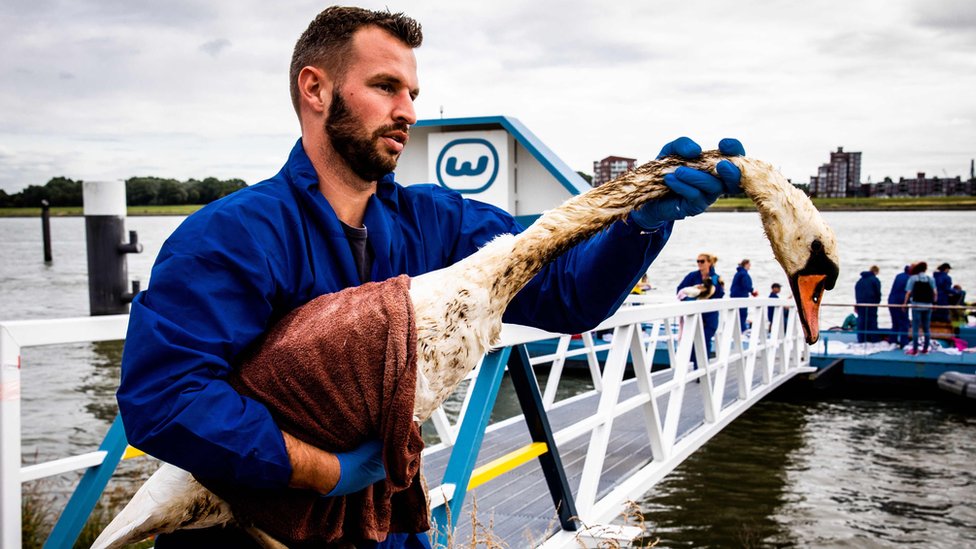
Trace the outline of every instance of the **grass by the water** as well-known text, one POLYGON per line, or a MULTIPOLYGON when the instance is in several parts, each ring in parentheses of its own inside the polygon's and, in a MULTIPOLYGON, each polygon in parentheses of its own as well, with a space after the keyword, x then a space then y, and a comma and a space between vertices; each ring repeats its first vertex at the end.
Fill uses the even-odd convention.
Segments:
MULTIPOLYGON (((202 208, 205 205, 159 205, 157 206, 131 206, 127 208, 127 216, 186 216, 202 208)), ((0 208, 0 217, 40 217, 42 208, 14 208, 10 208, 0 208)), ((63 207, 55 206, 50 208, 50 216, 56 217, 84 216, 82 206, 63 207)))
MULTIPOLYGON (((885 198, 818 198, 812 200, 820 211, 889 211, 912 210, 976 210, 976 196, 949 197, 885 198)), ((160 205, 158 206, 132 206, 127 209, 127 216, 186 216, 200 209, 204 205, 160 205)), ((751 200, 747 198, 721 198, 712 206, 709 211, 750 211, 755 209, 751 200)), ((41 208, 0 208, 0 217, 40 217, 41 208)), ((50 215, 54 217, 83 216, 83 207, 78 207, 50 207, 50 215)))

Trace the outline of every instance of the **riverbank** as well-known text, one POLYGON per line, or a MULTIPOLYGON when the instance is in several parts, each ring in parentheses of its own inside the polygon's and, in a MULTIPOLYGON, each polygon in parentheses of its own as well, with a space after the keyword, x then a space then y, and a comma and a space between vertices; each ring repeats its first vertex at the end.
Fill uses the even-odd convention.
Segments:
MULTIPOLYGON (((205 205, 158 205, 156 206, 132 206, 127 208, 127 216, 186 216, 202 208, 205 205)), ((25 217, 40 217, 42 208, 25 208, 0 208, 0 218, 25 217)), ((78 217, 83 216, 83 207, 79 206, 59 207, 50 207, 50 216, 55 217, 78 217)))
MULTIPOLYGON (((882 198, 825 198, 812 200, 819 211, 907 211, 976 210, 976 196, 957 196, 952 197, 882 198)), ((186 216, 200 209, 204 205, 161 205, 159 206, 133 206, 128 208, 128 216, 186 216)), ((755 207, 749 198, 722 198, 710 207, 710 211, 721 212, 753 211, 755 207)), ((0 217, 40 217, 41 208, 0 208, 0 217)), ((83 207, 53 207, 49 210, 52 216, 60 217, 83 216, 83 207)))

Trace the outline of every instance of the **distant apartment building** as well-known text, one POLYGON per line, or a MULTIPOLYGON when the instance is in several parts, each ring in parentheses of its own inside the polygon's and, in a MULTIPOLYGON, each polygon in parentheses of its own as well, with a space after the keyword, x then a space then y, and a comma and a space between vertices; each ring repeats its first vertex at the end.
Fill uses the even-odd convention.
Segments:
POLYGON ((614 156, 609 156, 601 160, 593 162, 593 178, 592 185, 596 187, 614 179, 629 170, 634 168, 637 159, 614 156))
POLYGON ((837 151, 830 154, 830 162, 819 167, 817 176, 811 176, 809 187, 810 196, 823 198, 828 197, 850 197, 857 196, 861 190, 860 176, 861 166, 861 152, 844 152, 842 147, 838 147, 837 151))
POLYGON ((833 197, 903 197, 976 196, 976 160, 971 160, 969 180, 964 180, 959 176, 951 177, 926 177, 925 172, 918 172, 914 178, 901 177, 897 182, 888 177, 877 183, 860 183, 861 152, 844 152, 842 147, 838 147, 837 151, 830 154, 830 163, 821 165, 816 176, 811 176, 808 191, 809 196, 822 198, 833 197))
POLYGON ((901 177, 897 182, 888 177, 879 183, 862 185, 860 196, 887 197, 915 197, 938 196, 969 196, 976 195, 976 180, 963 181, 959 175, 952 178, 946 177, 925 177, 925 172, 920 172, 913 178, 907 178, 901 177))

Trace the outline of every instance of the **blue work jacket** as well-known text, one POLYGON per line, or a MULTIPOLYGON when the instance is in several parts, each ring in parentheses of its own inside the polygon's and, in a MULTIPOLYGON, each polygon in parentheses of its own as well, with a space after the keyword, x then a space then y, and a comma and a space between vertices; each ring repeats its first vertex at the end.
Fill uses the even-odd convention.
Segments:
MULTIPOLYGON (((290 480, 291 468, 280 430, 263 404, 237 394, 225 380, 249 349, 279 319, 310 300, 360 283, 350 246, 333 210, 318 188, 318 177, 299 140, 282 170, 273 178, 239 191, 209 205, 186 219, 164 244, 153 268, 148 289, 134 298, 123 356, 121 381, 117 396, 127 436, 133 446, 200 476, 228 480, 255 487, 282 487, 290 480)), ((433 185, 399 186, 391 173, 382 179, 367 205, 364 221, 374 255, 371 280, 383 280, 403 273, 413 276, 448 266, 469 255, 498 234, 523 230, 509 214, 490 205, 463 199, 458 193, 433 185)), ((573 249, 541 272, 509 305, 503 320, 561 332, 576 332, 593 327, 615 310, 669 238, 671 222, 648 234, 633 223, 617 223, 573 249)))
POLYGON ((893 280, 887 301, 888 304, 900 304, 904 303, 907 282, 910 276, 908 272, 909 270, 908 266, 906 266, 903 272, 896 275, 893 280))
POLYGON ((740 265, 737 269, 736 273, 733 278, 730 289, 730 297, 734 298, 739 297, 749 297, 754 289, 752 279, 748 272, 748 270, 740 265))
MULTIPOLYGON (((699 271, 695 270, 687 274, 679 284, 677 287, 676 291, 686 287, 702 284, 704 279, 699 271)), ((725 294, 724 287, 720 282, 721 280, 712 267, 709 277, 715 287, 715 293, 708 299, 718 299, 724 297, 725 294)))
MULTIPOLYGON (((687 274, 677 287, 676 292, 682 288, 702 284, 704 280, 699 270, 695 270, 687 274)), ((721 282, 721 279, 712 266, 709 276, 715 288, 715 292, 707 299, 719 299, 725 296, 724 286, 721 282)), ((707 313, 702 313, 703 324, 707 335, 714 332, 717 328, 718 322, 718 312, 711 312, 707 313)))
POLYGON ((882 295, 881 282, 873 272, 869 270, 860 273, 861 278, 855 283, 855 299, 857 303, 880 303, 882 295))
POLYGON ((946 272, 936 270, 931 277, 934 279, 936 289, 938 293, 937 298, 936 305, 949 305, 949 297, 953 292, 952 287, 953 285, 951 276, 946 272))

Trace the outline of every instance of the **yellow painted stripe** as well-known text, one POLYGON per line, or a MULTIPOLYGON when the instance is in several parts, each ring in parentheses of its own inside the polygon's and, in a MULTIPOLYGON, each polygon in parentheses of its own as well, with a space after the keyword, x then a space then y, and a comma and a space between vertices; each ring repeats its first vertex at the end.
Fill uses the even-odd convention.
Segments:
POLYGON ((502 456, 482 466, 475 469, 472 473, 467 489, 471 490, 505 473, 510 471, 547 452, 547 445, 543 442, 536 442, 502 456))
POLYGON ((137 449, 131 446, 127 446, 125 451, 121 459, 129 459, 146 455, 143 451, 137 449))

